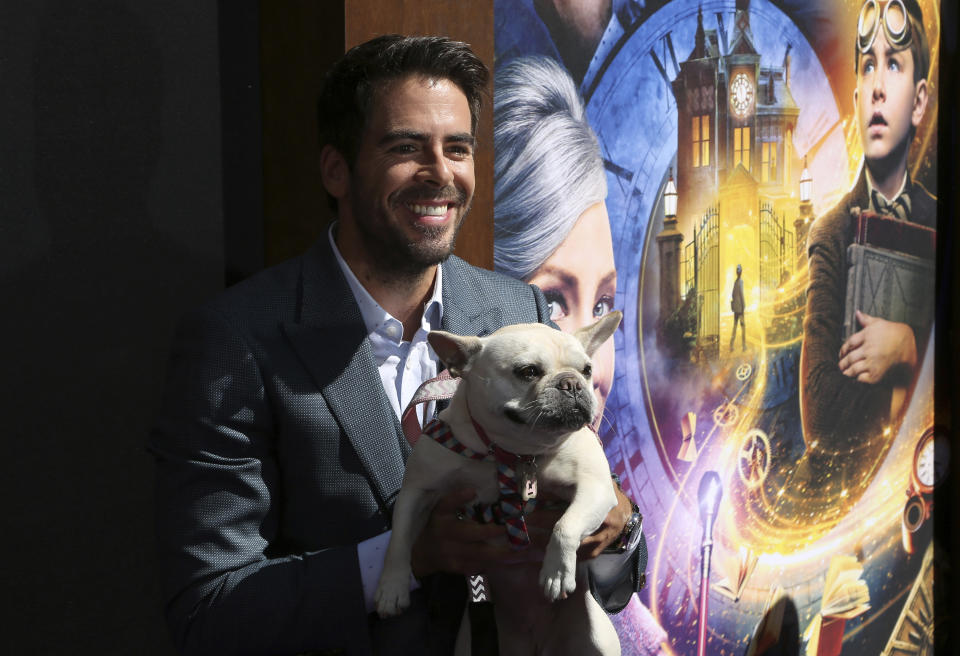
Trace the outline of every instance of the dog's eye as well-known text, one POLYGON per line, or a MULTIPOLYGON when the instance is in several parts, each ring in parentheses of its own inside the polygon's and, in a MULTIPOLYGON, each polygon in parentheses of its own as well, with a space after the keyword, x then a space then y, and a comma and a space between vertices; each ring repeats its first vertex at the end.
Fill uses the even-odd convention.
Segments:
POLYGON ((589 378, 592 374, 592 365, 588 363, 589 364, 586 364, 582 371, 583 376, 587 378, 589 378))
POLYGON ((539 378, 543 375, 542 369, 536 365, 530 365, 518 367, 514 370, 515 375, 520 378, 526 380, 533 380, 539 378))

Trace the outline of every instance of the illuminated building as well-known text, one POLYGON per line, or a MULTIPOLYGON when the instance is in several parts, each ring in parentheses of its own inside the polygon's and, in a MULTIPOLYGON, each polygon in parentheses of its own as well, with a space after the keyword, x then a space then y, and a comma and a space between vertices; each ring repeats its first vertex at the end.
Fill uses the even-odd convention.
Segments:
POLYGON ((695 45, 671 85, 677 103, 678 135, 676 178, 677 208, 675 221, 664 220, 664 231, 657 235, 661 253, 661 321, 666 320, 676 309, 681 297, 694 291, 696 314, 695 347, 698 357, 718 357, 722 318, 729 309, 727 301, 737 263, 743 264, 749 304, 765 307, 777 301, 776 294, 796 265, 794 219, 799 211, 796 196, 800 174, 792 139, 800 111, 790 91, 790 50, 789 46, 781 66, 764 66, 755 47, 749 19, 749 0, 737 0, 733 40, 728 44, 724 30, 704 29, 702 11, 698 11, 695 45), (664 252, 688 236, 679 263, 664 252))

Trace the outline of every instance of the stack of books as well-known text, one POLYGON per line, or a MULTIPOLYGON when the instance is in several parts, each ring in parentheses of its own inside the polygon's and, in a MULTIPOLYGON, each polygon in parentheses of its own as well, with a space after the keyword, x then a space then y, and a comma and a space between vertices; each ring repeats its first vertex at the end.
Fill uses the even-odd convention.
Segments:
POLYGON ((847 252, 848 272, 843 329, 844 340, 860 329, 855 314, 858 309, 869 315, 910 325, 919 343, 927 336, 934 314, 936 231, 927 227, 866 211, 859 211, 853 218, 855 226, 855 237, 847 252))

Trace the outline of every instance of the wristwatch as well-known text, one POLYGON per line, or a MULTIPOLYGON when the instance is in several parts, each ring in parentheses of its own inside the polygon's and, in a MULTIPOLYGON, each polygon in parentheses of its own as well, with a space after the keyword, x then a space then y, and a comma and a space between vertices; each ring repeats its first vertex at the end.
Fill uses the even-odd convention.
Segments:
POLYGON ((642 535, 642 524, 643 518, 636 503, 631 501, 632 508, 632 512, 624 526, 620 536, 605 548, 603 553, 608 553, 621 554, 636 549, 642 535))

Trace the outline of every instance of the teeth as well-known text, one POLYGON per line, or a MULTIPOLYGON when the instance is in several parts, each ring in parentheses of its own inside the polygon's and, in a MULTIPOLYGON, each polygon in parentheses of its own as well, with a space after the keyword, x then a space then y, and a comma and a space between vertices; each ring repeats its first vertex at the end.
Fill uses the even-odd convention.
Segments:
POLYGON ((445 214, 447 210, 447 205, 442 205, 436 206, 426 205, 410 204, 408 206, 411 211, 418 215, 435 216, 441 216, 445 214))

